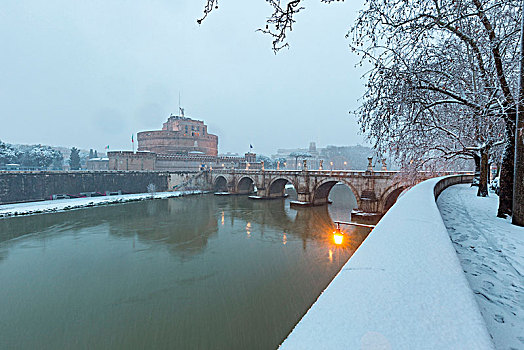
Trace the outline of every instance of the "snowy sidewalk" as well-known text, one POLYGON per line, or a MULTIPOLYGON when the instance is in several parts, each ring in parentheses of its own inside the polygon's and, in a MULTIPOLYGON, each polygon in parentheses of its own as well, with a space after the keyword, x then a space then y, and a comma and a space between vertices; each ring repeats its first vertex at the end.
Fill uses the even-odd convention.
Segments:
POLYGON ((131 194, 108 196, 92 197, 65 199, 11 204, 0 205, 0 218, 3 217, 44 213, 55 212, 81 208, 120 203, 152 199, 162 199, 182 196, 196 194, 201 194, 205 192, 198 190, 190 190, 188 191, 158 192, 153 194, 149 193, 131 194))
POLYGON ((510 224, 510 222, 496 217, 498 202, 498 196, 492 193, 486 198, 476 197, 477 188, 469 185, 454 185, 443 191, 437 202, 438 206, 470 285, 474 292, 482 314, 497 349, 524 349, 524 229, 510 224))

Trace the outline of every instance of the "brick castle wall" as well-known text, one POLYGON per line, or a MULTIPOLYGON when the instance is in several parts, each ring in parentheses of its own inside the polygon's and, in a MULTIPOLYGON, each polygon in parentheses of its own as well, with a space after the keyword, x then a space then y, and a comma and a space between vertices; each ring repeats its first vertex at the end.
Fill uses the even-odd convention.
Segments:
POLYGON ((139 171, 148 171, 155 170, 157 166, 155 166, 157 157, 155 153, 147 152, 118 151, 117 151, 108 152, 108 169, 111 170, 139 171))
POLYGON ((138 147, 138 151, 150 151, 159 154, 165 154, 188 153, 194 151, 200 151, 207 155, 214 156, 218 155, 218 136, 211 134, 197 136, 185 135, 180 132, 161 130, 156 131, 146 131, 137 133, 138 147))

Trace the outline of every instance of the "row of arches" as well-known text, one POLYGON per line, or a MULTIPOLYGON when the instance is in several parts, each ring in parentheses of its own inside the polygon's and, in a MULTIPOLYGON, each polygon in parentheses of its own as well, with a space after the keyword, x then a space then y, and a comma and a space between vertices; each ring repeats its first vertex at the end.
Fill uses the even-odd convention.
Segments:
MULTIPOLYGON (((247 176, 242 177, 236 184, 233 184, 233 186, 229 185, 227 180, 224 176, 220 175, 215 178, 213 187, 215 192, 233 192, 239 194, 245 194, 254 192, 256 187, 255 181, 251 177, 247 176)), ((297 187, 291 180, 283 178, 277 178, 272 181, 269 185, 267 190, 267 194, 276 196, 284 194, 286 185, 291 183, 295 188, 297 187)))
MULTIPOLYGON (((233 192, 240 194, 247 194, 255 192, 255 181, 251 178, 246 176, 241 178, 235 186, 233 192)), ((230 190, 227 179, 223 176, 219 176, 215 178, 213 187, 215 192, 229 192, 230 190)))
MULTIPOLYGON (((363 191, 360 194, 357 189, 348 181, 340 181, 336 179, 326 179, 318 184, 312 189, 311 204, 316 205, 322 205, 328 203, 328 199, 331 191, 336 184, 345 184, 351 191, 355 198, 358 208, 362 208, 362 201, 377 201, 381 203, 380 208, 382 212, 386 212, 396 201, 399 196, 407 187, 399 184, 394 184, 384 192, 380 198, 376 198, 374 191, 363 191)), ((256 188, 255 180, 248 176, 241 177, 239 181, 235 184, 229 186, 226 177, 219 175, 214 180, 214 188, 215 192, 232 192, 238 194, 250 194, 254 192, 256 188)), ((271 180, 265 191, 265 197, 279 197, 284 196, 286 184, 292 184, 298 191, 298 184, 294 183, 293 179, 281 177, 271 180)))

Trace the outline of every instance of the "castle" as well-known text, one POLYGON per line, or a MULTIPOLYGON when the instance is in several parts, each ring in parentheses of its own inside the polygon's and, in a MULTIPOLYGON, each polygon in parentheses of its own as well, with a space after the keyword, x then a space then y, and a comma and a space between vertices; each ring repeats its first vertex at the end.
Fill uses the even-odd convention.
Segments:
POLYGON ((158 155, 171 155, 178 154, 182 155, 199 154, 210 156, 218 156, 218 136, 207 133, 207 126, 203 121, 195 120, 182 116, 175 116, 171 115, 163 125, 163 130, 138 132, 137 136, 138 146, 138 151, 148 151, 156 153, 158 155))
POLYGON ((252 153, 247 153, 243 156, 218 156, 218 135, 209 134, 207 128, 203 121, 193 119, 186 117, 182 114, 177 116, 171 115, 163 125, 162 130, 144 131, 137 134, 138 152, 128 151, 108 151, 108 170, 163 171, 176 171, 199 170, 206 168, 245 168, 247 163, 252 163, 256 167, 256 155, 252 153))

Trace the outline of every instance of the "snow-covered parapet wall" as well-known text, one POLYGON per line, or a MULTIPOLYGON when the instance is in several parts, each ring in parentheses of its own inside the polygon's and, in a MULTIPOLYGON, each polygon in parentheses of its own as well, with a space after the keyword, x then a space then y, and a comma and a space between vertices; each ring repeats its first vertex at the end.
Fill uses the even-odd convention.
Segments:
POLYGON ((417 185, 403 195, 387 213, 291 333, 281 346, 282 349, 484 349, 493 349, 493 345, 480 312, 451 242, 435 202, 436 197, 446 186, 472 180, 469 176, 459 175, 427 180, 417 185))

